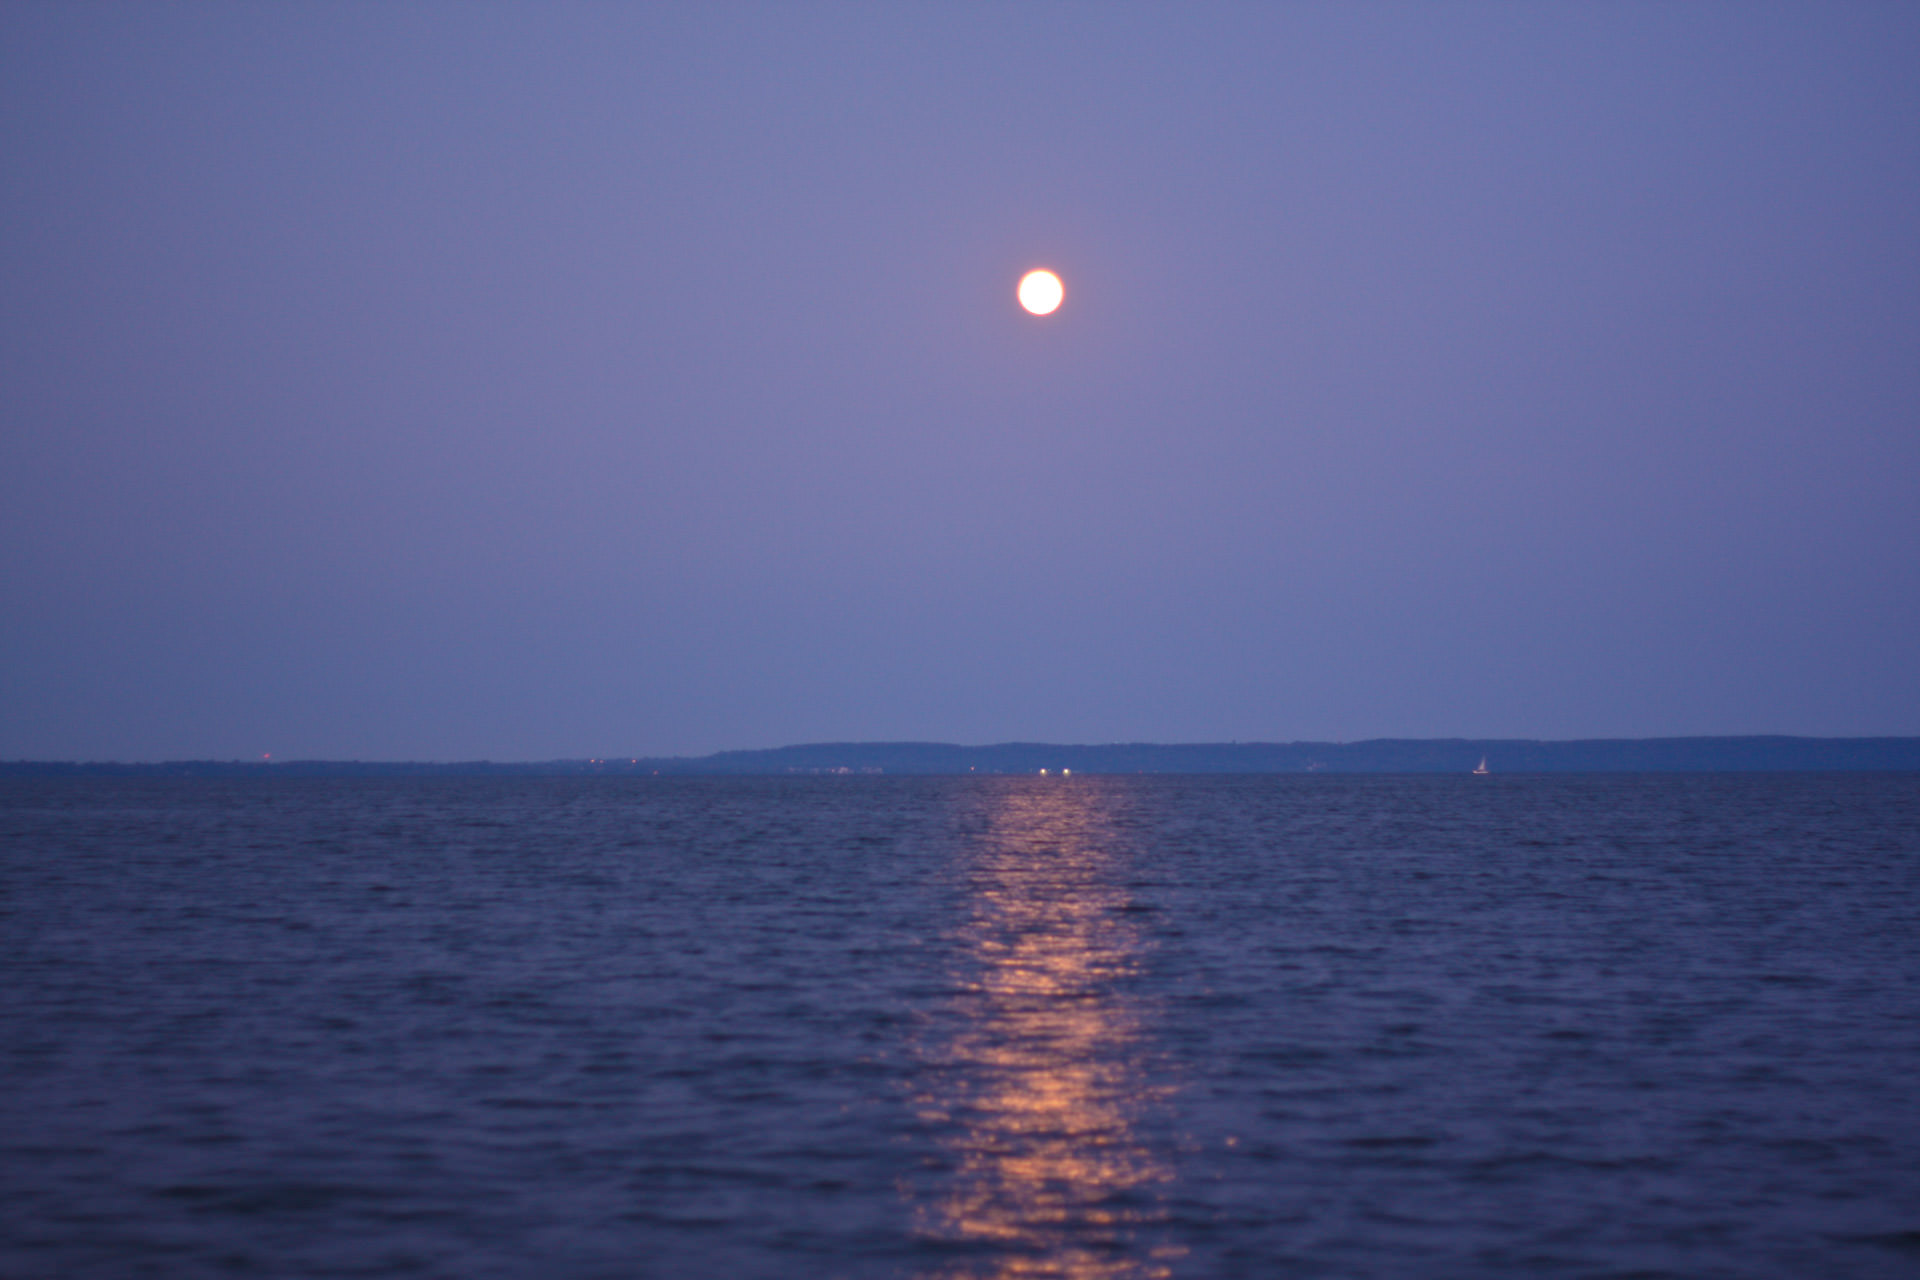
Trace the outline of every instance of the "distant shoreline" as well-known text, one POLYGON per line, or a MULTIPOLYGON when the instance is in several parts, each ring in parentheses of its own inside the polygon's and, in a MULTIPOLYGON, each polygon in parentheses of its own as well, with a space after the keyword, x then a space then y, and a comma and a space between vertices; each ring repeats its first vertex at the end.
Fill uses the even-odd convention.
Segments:
POLYGON ((1109 774, 1468 773, 1484 758, 1491 773, 1856 772, 1920 771, 1920 737, 1832 738, 1780 736, 1575 740, 1483 739, 1378 739, 1355 742, 1225 743, 1092 745, 1009 743, 981 746, 907 742, 823 743, 685 757, 620 757, 521 762, 389 762, 348 760, 110 762, 0 761, 0 778, 116 777, 401 777, 750 776, 1035 774, 1041 770, 1109 774))

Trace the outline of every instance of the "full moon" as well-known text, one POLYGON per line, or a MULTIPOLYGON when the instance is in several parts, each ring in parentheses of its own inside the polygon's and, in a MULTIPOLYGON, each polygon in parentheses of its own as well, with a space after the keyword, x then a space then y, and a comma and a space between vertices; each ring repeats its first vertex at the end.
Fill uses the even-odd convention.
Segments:
POLYGON ((1047 315, 1059 308, 1064 296, 1064 289, 1059 277, 1049 270, 1033 270, 1023 276, 1019 282, 1017 293, 1021 307, 1035 315, 1047 315))

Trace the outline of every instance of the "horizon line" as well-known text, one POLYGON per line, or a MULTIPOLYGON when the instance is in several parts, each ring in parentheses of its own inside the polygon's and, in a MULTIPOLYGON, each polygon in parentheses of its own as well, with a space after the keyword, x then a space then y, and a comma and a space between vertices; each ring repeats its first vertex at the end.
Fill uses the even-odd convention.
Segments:
MULTIPOLYGON (((1642 737, 1523 738, 1379 737, 1356 739, 1228 740, 1160 742, 1146 740, 1068 743, 1013 739, 975 745, 916 738, 800 742, 771 747, 725 748, 699 754, 647 755, 617 754, 508 759, 485 757, 426 759, 303 756, 177 757, 166 759, 59 759, 22 757, 0 761, 0 770, 155 769, 210 767, 264 771, 294 768, 448 769, 478 767, 493 769, 633 769, 643 765, 680 767, 819 753, 912 753, 925 771, 927 753, 1181 753, 1268 754, 1267 773, 1282 763, 1273 753, 1312 751, 1340 756, 1364 752, 1417 752, 1421 758, 1414 768, 1424 771, 1438 764, 1428 753, 1449 750, 1563 754, 1566 749, 1611 752, 1665 748, 1683 751, 1720 748, 1745 757, 1754 748, 1809 749, 1824 757, 1837 748, 1844 755, 1890 749, 1900 758, 1913 751, 1915 764, 1895 767, 1920 767, 1920 735, 1697 734, 1642 737)), ((1548 764, 1546 759, 1511 759, 1512 766, 1548 764)), ((1312 768, 1338 767, 1329 761, 1308 763, 1312 768)), ((1774 767, 1807 768, 1807 763, 1783 763, 1774 767)), ((1741 767, 1753 769, 1760 761, 1751 759, 1741 767)), ((1678 760, 1669 759, 1663 768, 1672 769, 1678 760)), ((1389 763, 1381 758, 1369 772, 1389 763)), ((1849 768, 1836 760, 1826 767, 1849 768)), ((1725 769, 1726 762, 1703 767, 1725 769)))

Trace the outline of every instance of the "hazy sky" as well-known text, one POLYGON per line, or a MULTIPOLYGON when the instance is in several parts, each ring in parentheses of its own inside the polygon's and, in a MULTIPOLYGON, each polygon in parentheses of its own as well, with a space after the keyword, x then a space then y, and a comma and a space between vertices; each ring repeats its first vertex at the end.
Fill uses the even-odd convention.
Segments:
POLYGON ((1065 741, 1920 732, 1920 5, 876 5, 0 5, 0 758, 512 758, 693 752, 835 738, 1065 741), (1043 321, 1015 306, 1018 275, 1043 264, 1066 280, 1067 304, 1043 321))

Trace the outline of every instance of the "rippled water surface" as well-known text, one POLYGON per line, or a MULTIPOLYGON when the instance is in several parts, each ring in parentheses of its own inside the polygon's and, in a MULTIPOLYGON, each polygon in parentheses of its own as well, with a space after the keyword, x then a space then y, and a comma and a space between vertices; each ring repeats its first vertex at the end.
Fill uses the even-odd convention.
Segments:
POLYGON ((1370 777, 0 782, 0 1276, 279 1275, 501 1277, 1913 1276, 1920 1264, 1920 782, 1914 776, 1370 777))

